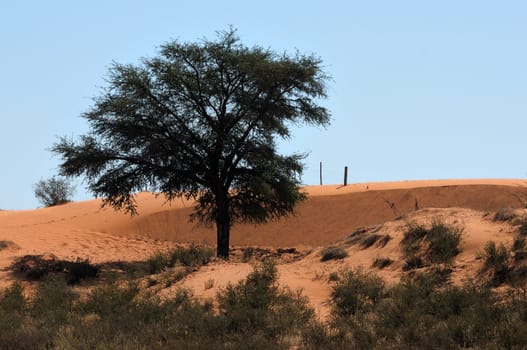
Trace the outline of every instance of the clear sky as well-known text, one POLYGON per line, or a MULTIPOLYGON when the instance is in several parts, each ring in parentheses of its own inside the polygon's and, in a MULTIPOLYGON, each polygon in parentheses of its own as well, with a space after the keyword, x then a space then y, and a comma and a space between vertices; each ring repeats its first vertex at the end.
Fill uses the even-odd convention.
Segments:
MULTIPOLYGON (((88 130, 80 114, 90 108, 93 98, 99 94, 111 62, 137 63, 140 58, 154 56, 158 46, 171 39, 190 41, 215 38, 215 31, 235 27, 244 44, 269 47, 279 51, 313 53, 322 58, 326 71, 333 77, 329 89, 329 98, 322 103, 333 113, 332 125, 325 129, 309 128, 295 129, 292 139, 279 143, 283 153, 310 151, 303 179, 304 184, 318 184, 319 161, 324 162, 324 183, 341 183, 345 164, 350 168, 349 182, 460 178, 523 178, 527 176, 527 36, 527 1, 444 0, 440 1, 305 1, 268 0, 264 1, 167 1, 155 0, 29 1, 2 1, 0 9, 0 209, 31 209, 39 205, 33 194, 33 184, 57 173, 58 159, 47 150, 60 136, 79 136, 88 130)), ((92 198, 79 180, 75 200, 92 198)))

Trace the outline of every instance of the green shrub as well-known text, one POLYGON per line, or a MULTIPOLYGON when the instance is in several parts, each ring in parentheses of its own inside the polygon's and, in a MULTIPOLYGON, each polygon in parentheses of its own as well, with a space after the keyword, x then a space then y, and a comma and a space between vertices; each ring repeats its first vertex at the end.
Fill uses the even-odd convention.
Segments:
POLYGON ((422 225, 413 223, 409 225, 407 230, 404 234, 401 244, 406 261, 405 268, 407 270, 431 264, 450 264, 459 253, 459 246, 463 230, 464 229, 448 225, 436 219, 432 223, 430 230, 422 225))
POLYGON ((513 243, 513 248, 512 246, 513 251, 517 252, 518 251, 523 251, 525 248, 526 243, 525 241, 525 237, 523 237, 520 235, 516 237, 513 243))
POLYGON ((495 300, 489 290, 479 288, 472 285, 466 285, 461 287, 449 286, 442 288, 435 282, 427 277, 422 277, 412 281, 406 281, 392 289, 391 294, 380 307, 376 324, 376 334, 380 339, 384 338, 396 348, 429 348, 432 343, 435 348, 455 348, 462 347, 477 348, 492 343, 491 335, 496 324, 495 300))
POLYGON ((403 247, 403 251, 404 255, 408 257, 411 256, 416 255, 419 251, 421 247, 420 246, 422 239, 427 235, 428 231, 425 227, 419 224, 414 223, 410 223, 401 241, 401 246, 403 247))
POLYGON ((496 286, 505 282, 508 276, 510 270, 508 264, 509 257, 509 253, 503 243, 500 243, 498 247, 494 241, 488 241, 485 246, 484 251, 484 267, 492 272, 492 276, 491 283, 496 286))
POLYGON ((527 236, 527 217, 523 217, 520 222, 519 230, 519 234, 522 236, 527 236))
POLYGON ((244 342, 248 348, 261 348, 290 346, 283 341, 300 333, 304 326, 313 319, 314 312, 309 306, 309 301, 298 292, 293 292, 286 289, 280 290, 276 284, 277 272, 275 265, 267 260, 255 267, 245 280, 235 285, 230 284, 225 288, 219 291, 217 297, 221 316, 220 320, 235 339, 244 342))
POLYGON ((365 312, 373 308, 379 301, 383 295, 384 287, 384 283, 381 278, 375 275, 366 273, 361 270, 345 270, 341 271, 331 294, 332 300, 335 306, 335 315, 343 317, 348 317, 360 312, 365 312))
POLYGON ((348 254, 343 248, 334 246, 329 246, 321 250, 321 257, 320 261, 322 262, 330 260, 342 259, 348 256, 348 254))
POLYGON ((249 262, 252 258, 254 254, 255 250, 253 247, 247 247, 243 249, 243 254, 242 261, 245 262, 249 262))
POLYGON ((200 266, 208 264, 214 255, 214 251, 212 248, 193 245, 191 245, 187 248, 179 247, 175 249, 170 251, 170 262, 171 266, 178 264, 191 267, 200 266))
POLYGON ((32 301, 30 311, 32 317, 42 323, 43 327, 48 328, 56 328, 54 332, 58 331, 61 325, 67 322, 73 305, 74 301, 78 299, 78 295, 68 286, 66 280, 57 276, 49 276, 44 281, 39 284, 35 295, 32 301))
POLYGON ((92 265, 89 261, 78 258, 73 262, 65 260, 60 260, 53 256, 47 257, 40 255, 26 255, 16 259, 11 265, 10 268, 15 273, 20 274, 25 278, 32 280, 40 280, 53 273, 60 273, 64 275, 66 280, 69 284, 76 284, 82 280, 97 277, 100 269, 98 265, 92 265))
POLYGON ((160 252, 155 252, 152 256, 148 258, 146 262, 148 267, 148 271, 150 274, 154 274, 158 273, 162 271, 170 266, 170 260, 168 255, 164 253, 160 252))
POLYGON ((26 302, 23 293, 23 287, 19 282, 15 282, 9 287, 2 291, 0 295, 0 308, 3 313, 19 313, 23 311, 26 306, 26 302))
POLYGON ((195 267, 204 265, 209 263, 214 254, 214 249, 192 245, 188 248, 180 247, 171 250, 166 253, 161 252, 157 252, 147 260, 148 272, 152 274, 158 273, 168 268, 174 267, 176 265, 180 265, 190 267, 195 267))
POLYGON ((40 203, 47 207, 54 206, 70 202, 72 196, 74 192, 74 187, 68 179, 61 177, 54 176, 45 180, 42 179, 34 185, 34 192, 35 196, 40 203))
POLYGON ((427 258, 432 264, 445 263, 451 263, 452 261, 460 252, 458 247, 460 243, 463 229, 450 226, 436 220, 432 224, 431 228, 426 235, 426 240, 428 244, 427 254, 427 258))
POLYGON ((1 292, 0 297, 0 340, 5 340, 3 336, 7 333, 15 332, 22 327, 24 320, 24 314, 27 307, 27 303, 23 293, 23 289, 20 283, 16 282, 1 292))

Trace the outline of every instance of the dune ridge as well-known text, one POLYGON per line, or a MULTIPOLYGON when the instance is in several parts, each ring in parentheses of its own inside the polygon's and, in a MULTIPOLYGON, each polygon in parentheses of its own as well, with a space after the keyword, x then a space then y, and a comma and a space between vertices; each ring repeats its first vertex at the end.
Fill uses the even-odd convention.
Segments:
MULTIPOLYGON (((527 203, 527 183, 522 180, 436 180, 432 181, 410 181, 362 184, 352 184, 345 187, 333 185, 304 187, 309 196, 307 200, 296 207, 295 215, 262 225, 237 224, 233 226, 231 244, 236 245, 253 245, 279 247, 300 245, 317 246, 328 244, 337 240, 359 227, 381 223, 423 208, 448 208, 457 207, 485 211, 494 211, 504 207, 523 208, 527 203)), ((101 208, 101 200, 89 200, 55 207, 24 211, 5 211, 0 214, 0 239, 32 241, 31 236, 56 235, 59 240, 62 234, 65 241, 71 240, 80 234, 107 234, 133 239, 137 237, 181 243, 189 242, 215 244, 215 227, 206 227, 189 221, 193 205, 191 201, 177 200, 167 204, 162 196, 156 196, 150 193, 141 193, 137 197, 139 215, 132 217, 111 208, 101 208)))

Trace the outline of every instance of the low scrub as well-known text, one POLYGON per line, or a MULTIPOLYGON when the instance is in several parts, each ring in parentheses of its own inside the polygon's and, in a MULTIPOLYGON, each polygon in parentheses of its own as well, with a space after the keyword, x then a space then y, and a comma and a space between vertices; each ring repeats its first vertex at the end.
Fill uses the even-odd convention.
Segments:
POLYGON ((346 279, 349 283, 336 284, 332 296, 334 307, 333 318, 328 327, 317 325, 309 325, 304 336, 304 341, 310 349, 426 349, 430 348, 447 349, 470 348, 479 349, 524 348, 527 343, 527 333, 523 331, 527 324, 527 299, 525 293, 519 292, 507 295, 494 293, 490 288, 469 283, 458 286, 445 284, 436 274, 418 273, 411 279, 405 279, 395 286, 387 287, 375 281, 375 277, 370 274, 364 274, 353 272, 343 272, 351 277, 346 279))
POLYGON ((426 236, 426 240, 428 244, 427 253, 426 255, 429 261, 434 264, 445 263, 451 263, 454 258, 460 253, 459 246, 463 229, 445 224, 439 221, 434 221, 426 236))
POLYGON ((503 207, 505 208, 501 208, 494 214, 493 219, 493 221, 509 222, 516 218, 517 216, 515 213, 513 208, 507 207, 503 207))
POLYGON ((394 262, 392 259, 388 258, 380 257, 376 257, 373 262, 371 266, 380 269, 382 269, 390 265, 394 262))
POLYGON ((443 273, 417 273, 395 285, 387 287, 377 275, 359 270, 342 270, 334 274, 331 298, 333 307, 328 325, 318 321, 306 298, 299 293, 278 286, 276 266, 268 261, 256 266, 246 279, 236 284, 229 285, 218 292, 216 309, 211 301, 197 303, 187 289, 177 289, 171 298, 160 299, 142 292, 138 284, 132 280, 122 280, 98 286, 81 298, 59 274, 49 274, 38 283, 34 293, 27 293, 19 282, 0 292, 0 343, 2 349, 155 349, 388 349, 463 348, 486 349, 522 349, 527 343, 527 294, 520 289, 512 288, 510 293, 495 293, 488 286, 469 283, 457 286, 445 284, 440 277, 443 273))
POLYGON ((491 272, 491 284, 494 286, 500 285, 506 281, 509 275, 510 270, 509 265, 509 253, 503 243, 501 243, 498 245, 493 241, 489 241, 485 244, 483 259, 484 257, 484 268, 491 272))
POLYGON ((150 274, 155 274, 172 267, 179 265, 189 267, 198 267, 209 263, 214 254, 213 248, 192 245, 188 248, 180 247, 176 248, 164 253, 165 252, 157 252, 147 260, 148 270, 150 274))
POLYGON ((334 303, 336 316, 345 317, 353 316, 358 313, 364 313, 375 307, 376 304, 381 300, 384 287, 384 283, 381 278, 375 275, 367 273, 361 270, 344 270, 339 272, 331 296, 334 303))
POLYGON ((415 223, 409 224, 407 231, 404 234, 401 244, 404 255, 406 259, 408 269, 433 264, 451 264, 460 251, 459 246, 461 240, 463 229, 458 227, 448 225, 436 219, 432 223, 430 228, 415 223))
POLYGON ((217 298, 220 312, 220 319, 231 333, 231 337, 241 344, 246 343, 248 348, 288 348, 294 345, 289 342, 301 333, 304 326, 314 318, 314 312, 309 306, 309 301, 298 292, 282 289, 277 284, 277 271, 275 265, 269 261, 265 261, 255 267, 254 271, 249 274, 246 279, 235 285, 231 284, 219 291, 217 298))
POLYGON ((360 243, 361 250, 362 249, 366 249, 374 245, 381 237, 381 235, 377 234, 371 234, 363 239, 360 243))

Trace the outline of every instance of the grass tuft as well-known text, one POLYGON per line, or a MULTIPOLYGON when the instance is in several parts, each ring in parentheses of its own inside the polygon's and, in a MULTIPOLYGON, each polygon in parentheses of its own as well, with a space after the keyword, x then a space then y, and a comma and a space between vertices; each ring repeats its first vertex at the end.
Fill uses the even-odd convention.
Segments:
POLYGON ((180 247, 173 249, 165 253, 161 252, 157 252, 147 260, 148 272, 151 274, 155 274, 172 267, 179 265, 187 267, 195 267, 208 264, 214 255, 214 252, 212 248, 192 245, 188 248, 180 247))
POLYGON ((379 269, 382 269, 392 264, 394 262, 391 258, 376 257, 373 262, 371 266, 379 269))
POLYGON ((377 234, 374 233, 366 237, 361 241, 360 245, 361 249, 366 249, 374 245, 381 237, 381 235, 377 234))
POLYGON ((348 256, 348 254, 343 248, 334 246, 329 246, 321 250, 321 257, 320 261, 322 262, 332 260, 342 259, 348 256))

